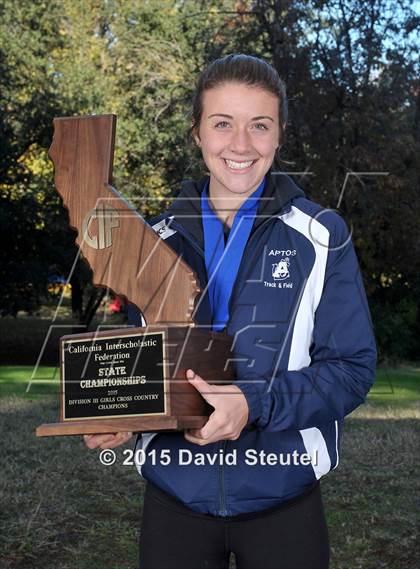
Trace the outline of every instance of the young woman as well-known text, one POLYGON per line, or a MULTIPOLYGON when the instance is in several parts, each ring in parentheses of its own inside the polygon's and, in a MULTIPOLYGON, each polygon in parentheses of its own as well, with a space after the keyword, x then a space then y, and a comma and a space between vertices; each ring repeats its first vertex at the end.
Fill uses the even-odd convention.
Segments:
MULTIPOLYGON (((344 417, 362 402, 374 380, 376 353, 369 313, 357 262, 345 223, 337 214, 310 201, 288 176, 271 170, 274 158, 284 139, 287 116, 286 90, 275 69, 259 58, 231 54, 210 64, 199 76, 193 107, 192 132, 210 174, 200 181, 186 183, 171 208, 152 224, 195 271, 204 291, 195 315, 196 324, 224 330, 235 339, 237 381, 231 386, 212 386, 189 369, 187 379, 215 409, 204 428, 178 433, 151 433, 139 437, 137 445, 159 457, 163 450, 170 453, 170 462, 148 461, 138 470, 147 479, 140 544, 140 569, 228 568, 230 552, 234 552, 238 569, 327 569, 330 550, 318 479, 338 465, 340 433, 344 417)), ((85 436, 88 447, 114 447, 127 441, 131 434, 85 436)))

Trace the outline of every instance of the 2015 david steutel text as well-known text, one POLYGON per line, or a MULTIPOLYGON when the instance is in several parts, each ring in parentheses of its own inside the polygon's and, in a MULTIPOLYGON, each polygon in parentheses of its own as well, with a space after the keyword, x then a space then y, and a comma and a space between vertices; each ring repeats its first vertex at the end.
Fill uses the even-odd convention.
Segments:
POLYGON ((239 461, 243 461, 246 465, 251 466, 261 465, 266 466, 311 466, 318 465, 318 451, 316 448, 312 453, 306 452, 299 452, 297 449, 291 452, 279 453, 268 452, 264 450, 259 450, 252 448, 245 449, 245 452, 238 454, 237 449, 226 452, 221 449, 216 452, 193 452, 188 449, 179 449, 175 453, 169 449, 161 449, 158 453, 155 448, 147 452, 143 449, 138 449, 134 451, 131 449, 125 449, 122 454, 127 457, 123 460, 123 465, 132 465, 135 463, 141 466, 147 462, 153 465, 169 466, 174 460, 178 466, 185 466, 193 464, 198 466, 209 465, 219 465, 234 466, 239 464, 239 461))

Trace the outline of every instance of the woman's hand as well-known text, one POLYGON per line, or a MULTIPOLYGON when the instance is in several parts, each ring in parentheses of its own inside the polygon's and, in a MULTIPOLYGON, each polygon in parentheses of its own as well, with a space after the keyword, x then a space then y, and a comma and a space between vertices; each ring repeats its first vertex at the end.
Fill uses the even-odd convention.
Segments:
POLYGON ((110 434, 86 435, 83 436, 86 446, 91 449, 99 448, 104 449, 111 449, 119 446, 127 442, 132 437, 133 433, 129 432, 118 432, 120 433, 110 434))
POLYGON ((199 376, 192 370, 187 370, 187 379, 201 394, 206 401, 215 408, 214 412, 210 415, 208 422, 200 429, 189 429, 185 430, 185 437, 188 441, 200 445, 204 445, 222 440, 234 440, 238 439, 242 430, 247 423, 249 412, 247 401, 241 390, 236 385, 225 385, 221 386, 209 384, 199 376))

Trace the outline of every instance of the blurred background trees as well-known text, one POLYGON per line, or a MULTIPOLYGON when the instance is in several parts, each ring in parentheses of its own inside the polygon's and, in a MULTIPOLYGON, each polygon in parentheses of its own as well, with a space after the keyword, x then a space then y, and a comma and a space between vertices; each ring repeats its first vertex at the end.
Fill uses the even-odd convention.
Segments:
POLYGON ((419 154, 419 86, 416 47, 419 19, 407 0, 257 0, 253 1, 59 0, 0 0, 0 293, 0 313, 4 315, 35 311, 48 298, 48 284, 54 275, 72 276, 73 308, 75 320, 87 319, 86 309, 96 305, 88 270, 79 260, 71 273, 77 252, 65 212, 53 184, 53 171, 47 153, 52 137, 53 116, 114 113, 118 116, 115 164, 115 185, 146 216, 160 212, 177 192, 182 179, 196 176, 204 167, 188 138, 190 102, 196 74, 210 60, 233 51, 262 56, 275 65, 288 87, 290 113, 287 137, 278 168, 291 173, 310 198, 338 210, 351 226, 370 301, 378 342, 384 357, 419 359, 420 313, 419 154))

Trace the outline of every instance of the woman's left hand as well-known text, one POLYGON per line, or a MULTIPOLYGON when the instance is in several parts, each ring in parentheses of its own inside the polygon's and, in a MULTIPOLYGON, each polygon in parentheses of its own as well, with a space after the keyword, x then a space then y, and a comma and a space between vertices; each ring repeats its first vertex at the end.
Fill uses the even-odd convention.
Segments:
POLYGON ((204 445, 222 440, 234 440, 238 439, 242 430, 247 423, 249 411, 247 401, 241 390, 236 385, 211 385, 199 376, 192 370, 187 370, 187 379, 200 393, 207 402, 215 408, 214 412, 210 416, 208 422, 200 429, 189 429, 185 430, 185 438, 191 442, 200 445, 204 445))

